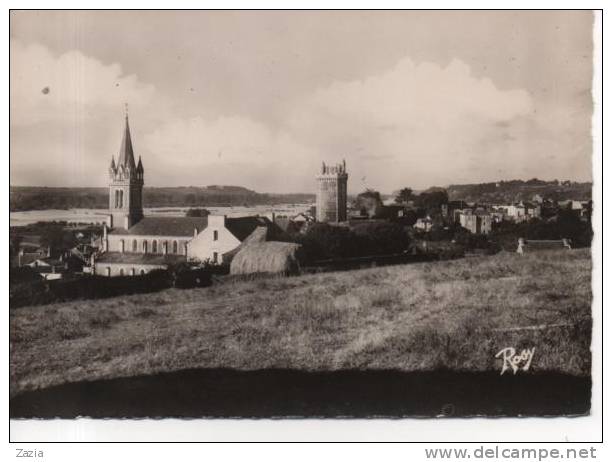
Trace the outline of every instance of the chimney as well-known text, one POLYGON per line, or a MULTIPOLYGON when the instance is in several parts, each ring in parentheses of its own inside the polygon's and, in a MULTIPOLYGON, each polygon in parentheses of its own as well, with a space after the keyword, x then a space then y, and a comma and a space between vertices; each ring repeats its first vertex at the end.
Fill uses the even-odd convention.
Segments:
POLYGON ((226 215, 209 215, 208 220, 208 225, 209 227, 218 228, 223 228, 225 227, 226 219, 226 215))

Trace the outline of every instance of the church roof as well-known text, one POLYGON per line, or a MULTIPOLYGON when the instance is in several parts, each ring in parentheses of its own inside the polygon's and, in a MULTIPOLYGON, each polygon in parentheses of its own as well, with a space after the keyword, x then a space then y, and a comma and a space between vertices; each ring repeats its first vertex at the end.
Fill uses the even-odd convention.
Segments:
POLYGON ((208 221, 206 217, 144 217, 137 223, 128 229, 122 228, 116 228, 110 233, 117 235, 142 235, 165 236, 180 236, 189 237, 194 235, 194 228, 197 228, 199 233, 206 228, 208 221))
POLYGON ((121 146, 118 160, 117 167, 123 166, 127 168, 135 169, 136 165, 134 157, 133 149, 129 127, 128 118, 126 114, 125 121, 125 126, 121 146))
MULTIPOLYGON (((207 227, 208 221, 207 217, 145 217, 128 229, 122 228, 115 228, 110 233, 114 235, 167 236, 177 236, 192 237, 194 234, 194 228, 197 228, 199 233, 207 227)), ((266 217, 252 216, 247 217, 227 218, 225 222, 225 226, 238 240, 242 242, 255 231, 258 227, 262 227, 268 230, 269 237, 274 237, 283 231, 266 217)))

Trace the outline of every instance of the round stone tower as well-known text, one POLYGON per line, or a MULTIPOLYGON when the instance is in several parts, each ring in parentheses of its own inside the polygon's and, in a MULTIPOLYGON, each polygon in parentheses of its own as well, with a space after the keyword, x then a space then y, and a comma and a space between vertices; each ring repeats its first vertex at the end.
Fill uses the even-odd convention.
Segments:
POLYGON ((343 159, 342 163, 334 166, 329 166, 323 163, 320 173, 316 176, 317 182, 316 215, 317 222, 341 222, 347 220, 347 188, 348 174, 346 170, 346 164, 343 159))

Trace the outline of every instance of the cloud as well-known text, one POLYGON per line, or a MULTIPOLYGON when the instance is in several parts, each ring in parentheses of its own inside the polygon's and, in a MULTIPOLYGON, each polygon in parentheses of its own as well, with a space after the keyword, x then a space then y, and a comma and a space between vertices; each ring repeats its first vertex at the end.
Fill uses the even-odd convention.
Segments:
POLYGON ((140 115, 136 124, 138 132, 151 129, 161 114, 170 114, 168 101, 156 91, 155 86, 143 82, 135 75, 126 75, 119 64, 105 64, 94 58, 74 50, 56 56, 45 47, 36 44, 26 45, 17 40, 10 40, 10 78, 11 184, 67 186, 103 185, 106 180, 106 171, 112 155, 117 153, 119 149, 125 102, 129 102, 131 111, 140 115))
MULTIPOLYGON (((107 64, 75 50, 57 56, 42 46, 11 40, 11 183, 15 184, 76 185, 104 185, 110 156, 117 153, 121 137, 123 104, 129 100, 132 132, 136 153, 142 155, 148 186, 179 185, 236 184, 267 192, 314 191, 314 176, 322 159, 331 163, 346 159, 349 172, 349 190, 354 193, 371 186, 386 193, 403 186, 419 188, 435 185, 552 175, 564 178, 569 164, 586 177, 584 158, 590 154, 587 106, 569 114, 563 102, 544 106, 523 89, 500 89, 489 79, 475 77, 467 64, 455 59, 445 66, 424 62, 418 63, 406 57, 385 71, 354 80, 337 81, 283 101, 283 123, 273 125, 244 114, 213 115, 202 110, 200 115, 187 115, 153 85, 134 75, 126 75, 119 63, 107 64), (560 155, 567 163, 550 164, 550 155, 560 155)), ((280 110, 270 101, 270 110, 280 110)))
MULTIPOLYGON (((264 124, 245 117, 232 116, 209 120, 199 117, 169 121, 145 137, 144 142, 155 177, 166 173, 194 184, 227 182, 247 184, 261 190, 314 190, 314 174, 321 159, 334 162, 346 157, 352 178, 350 189, 355 192, 369 185, 386 191, 408 183, 417 187, 453 182, 458 175, 468 178, 480 173, 479 165, 492 165, 490 146, 493 140, 504 145, 512 142, 512 123, 534 110, 530 95, 522 90, 498 90, 490 80, 473 77, 468 66, 457 59, 444 68, 430 63, 416 64, 406 57, 386 72, 355 81, 339 82, 320 88, 293 101, 285 126, 272 131, 264 124)), ((493 152, 503 156, 505 150, 496 148, 493 152)))
POLYGON ((11 125, 24 125, 76 117, 92 117, 108 110, 116 112, 127 102, 137 107, 146 107, 158 96, 153 85, 141 83, 135 75, 125 75, 118 63, 107 65, 78 51, 70 51, 55 57, 47 48, 36 44, 26 45, 15 39, 10 41, 11 125))
POLYGON ((260 123, 245 117, 233 116, 207 120, 201 117, 170 120, 143 138, 143 147, 148 153, 144 167, 155 177, 167 176, 176 184, 202 185, 213 184, 238 184, 270 192, 312 190, 312 176, 318 162, 316 153, 296 142, 288 133, 275 131, 260 123))
POLYGON ((331 156, 341 155, 347 158, 348 165, 358 178, 367 177, 367 182, 363 186, 371 186, 387 190, 407 184, 419 187, 453 182, 458 178, 495 177, 499 173, 479 169, 479 164, 488 165, 493 164, 512 149, 513 140, 510 134, 514 124, 533 113, 534 104, 528 92, 520 89, 499 90, 490 79, 474 77, 466 64, 454 59, 446 68, 430 63, 418 64, 405 57, 388 71, 359 80, 337 82, 316 91, 297 102, 289 124, 297 139, 331 156), (489 150, 491 137, 505 147, 489 150))

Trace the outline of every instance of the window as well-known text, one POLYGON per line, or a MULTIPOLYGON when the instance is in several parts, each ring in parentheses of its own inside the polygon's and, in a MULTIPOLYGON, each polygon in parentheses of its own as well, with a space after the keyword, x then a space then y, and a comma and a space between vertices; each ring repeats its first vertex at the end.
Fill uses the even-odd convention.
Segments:
POLYGON ((131 276, 135 276, 136 272, 135 268, 132 268, 131 271, 131 276))
POLYGON ((124 276, 124 271, 122 267, 119 272, 120 276, 124 276))
POLYGON ((142 245, 143 253, 147 253, 148 251, 148 244, 146 240, 143 240, 142 245))
POLYGON ((218 240, 218 230, 214 230, 213 233, 213 240, 216 241, 218 240))
POLYGON ((179 242, 175 241, 173 242, 172 253, 177 254, 178 252, 178 243, 179 242))
POLYGON ((213 252, 213 263, 218 263, 218 254, 217 252, 213 252))
POLYGON ((107 276, 111 276, 111 269, 110 267, 106 267, 106 274, 107 276))
POLYGON ((152 253, 157 253, 157 241, 153 240, 152 243, 152 253))
POLYGON ((125 242, 122 238, 120 241, 120 249, 121 253, 124 253, 125 251, 125 242))
POLYGON ((140 270, 140 275, 145 275, 145 270, 143 269, 140 270))
POLYGON ((132 245, 132 250, 133 252, 137 252, 137 240, 133 240, 132 245))

